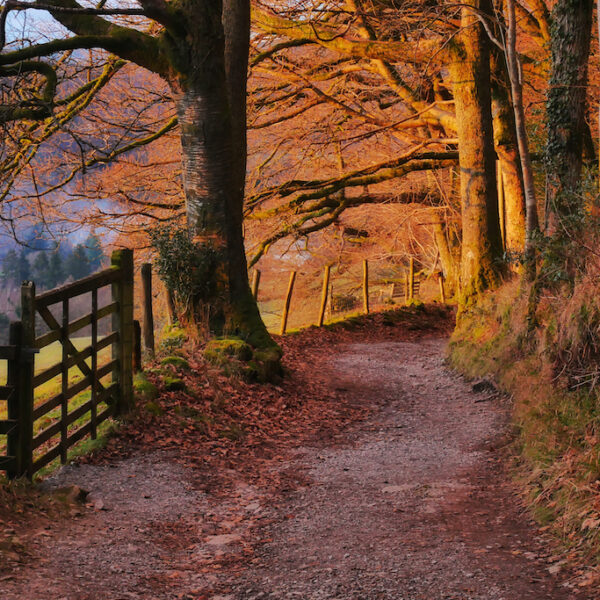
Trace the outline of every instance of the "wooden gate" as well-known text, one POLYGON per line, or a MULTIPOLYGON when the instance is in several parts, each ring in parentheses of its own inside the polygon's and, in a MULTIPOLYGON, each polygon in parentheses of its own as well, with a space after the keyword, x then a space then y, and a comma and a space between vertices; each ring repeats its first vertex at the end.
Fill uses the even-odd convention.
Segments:
MULTIPOLYGON (((129 249, 113 253, 110 268, 54 290, 37 294, 31 281, 22 286, 21 322, 11 326, 12 345, 6 348, 6 356, 14 354, 5 391, 0 387, 0 397, 9 397, 7 419, 0 423, 0 432, 9 431, 5 466, 0 465, 11 476, 32 475, 56 459, 66 462, 69 448, 87 436, 96 437, 98 426, 109 417, 128 411, 133 404, 132 365, 134 337, 133 326, 133 254, 129 249), (70 319, 70 302, 76 298, 87 300, 89 295, 90 312, 74 320, 70 319), (35 354, 51 345, 59 350, 47 364, 36 364, 35 354), (72 336, 86 327, 90 336, 76 339, 80 346, 89 339, 89 344, 78 348, 72 336), (108 316, 111 320, 110 332, 99 334, 99 323, 108 316), (110 286, 110 301, 101 305, 100 291, 110 286)), ((53 356, 54 352, 46 351, 45 356, 53 356)))

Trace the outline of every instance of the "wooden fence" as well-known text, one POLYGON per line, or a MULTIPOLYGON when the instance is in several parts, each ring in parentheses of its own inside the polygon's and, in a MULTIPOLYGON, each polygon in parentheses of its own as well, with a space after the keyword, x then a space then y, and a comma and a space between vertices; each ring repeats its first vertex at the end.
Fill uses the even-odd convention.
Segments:
MULTIPOLYGON (((389 283, 389 290, 385 298, 391 300, 403 298, 406 304, 419 297, 421 290, 421 274, 414 271, 414 259, 410 258, 409 267, 405 275, 403 283, 395 282, 389 283)), ((324 269, 322 289, 318 317, 315 323, 319 328, 323 325, 327 308, 332 313, 335 309, 333 291, 333 286, 331 282, 331 268, 328 264, 324 269)), ((291 271, 287 291, 284 298, 279 335, 286 334, 294 287, 297 277, 297 271, 291 271)), ((362 293, 362 308, 364 314, 370 314, 370 300, 371 294, 369 276, 369 264, 367 260, 363 260, 362 279, 360 286, 362 293)), ((258 300, 259 286, 261 279, 261 270, 255 269, 253 273, 251 287, 254 298, 258 300)), ((446 300, 444 285, 444 278, 441 272, 433 274, 439 285, 440 301, 445 304, 446 300)), ((381 294, 380 301, 384 298, 381 294)))
POLYGON ((0 346, 0 359, 7 362, 7 385, 0 387, 0 401, 6 402, 6 418, 0 421, 0 435, 6 435, 6 454, 0 457, 0 470, 5 470, 10 478, 26 475, 30 477, 58 457, 65 464, 69 448, 87 436, 96 437, 98 426, 109 417, 126 412, 133 405, 133 360, 134 342, 133 302, 133 253, 128 249, 113 253, 110 268, 54 290, 37 294, 33 283, 28 282, 22 285, 21 321, 11 324, 9 346, 0 346), (60 344, 60 357, 53 363, 36 370, 36 353, 54 343, 60 344), (90 294, 90 313, 70 320, 70 300, 85 294, 90 294), (89 345, 79 350, 72 339, 73 334, 85 328, 91 331, 89 345), (111 316, 111 332, 105 335, 99 335, 98 322, 111 316), (99 290, 109 286, 111 290, 111 302, 99 306, 99 290), (36 336, 36 332, 42 324, 47 331, 36 336))

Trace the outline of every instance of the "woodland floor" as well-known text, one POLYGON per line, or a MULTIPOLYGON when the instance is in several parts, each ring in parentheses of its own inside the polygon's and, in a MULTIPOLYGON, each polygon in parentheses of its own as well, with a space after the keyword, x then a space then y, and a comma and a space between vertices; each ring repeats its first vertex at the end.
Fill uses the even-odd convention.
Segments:
POLYGON ((164 394, 160 401, 165 412, 161 417, 139 416, 101 452, 81 463, 66 467, 44 483, 46 490, 74 484, 91 492, 85 505, 71 505, 65 516, 37 513, 35 524, 26 514, 0 513, 0 526, 20 540, 0 572, 1 600, 101 600, 152 599, 226 600, 379 600, 536 600, 598 597, 579 585, 585 578, 564 564, 558 551, 529 520, 506 473, 509 401, 484 386, 475 386, 445 368, 443 358, 449 319, 430 307, 426 313, 408 313, 395 323, 377 315, 355 330, 309 331, 284 340, 290 375, 277 387, 219 382, 226 399, 209 391, 208 382, 193 394, 164 394), (218 434, 214 419, 204 428, 195 427, 189 418, 201 403, 203 410, 227 412, 230 436, 218 434))

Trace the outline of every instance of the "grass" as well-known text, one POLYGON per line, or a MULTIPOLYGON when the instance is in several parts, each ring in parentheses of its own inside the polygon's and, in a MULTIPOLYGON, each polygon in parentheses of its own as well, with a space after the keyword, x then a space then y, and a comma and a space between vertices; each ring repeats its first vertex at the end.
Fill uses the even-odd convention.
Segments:
MULTIPOLYGON (((43 348, 36 356, 35 360, 36 374, 44 370, 61 361, 62 357, 62 347, 61 343, 57 341, 43 348)), ((78 350, 81 350, 89 345, 91 341, 91 337, 82 337, 78 338, 72 338, 71 341, 78 350)), ((0 379, 5 382, 6 381, 7 361, 0 361, 0 379)))

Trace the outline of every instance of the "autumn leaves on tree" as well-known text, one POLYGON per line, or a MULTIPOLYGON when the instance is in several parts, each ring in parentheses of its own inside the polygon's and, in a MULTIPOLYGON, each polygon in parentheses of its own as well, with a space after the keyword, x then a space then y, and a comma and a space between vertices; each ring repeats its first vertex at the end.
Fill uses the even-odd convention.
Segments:
MULTIPOLYGON (((5 83, 0 114, 6 133, 1 165, 2 201, 30 214, 60 193, 77 199, 111 197, 111 209, 91 202, 88 217, 143 243, 148 224, 184 221, 197 253, 215 253, 211 296, 195 297, 187 321, 206 318, 213 333, 237 335, 278 357, 278 349, 264 327, 248 284, 247 268, 285 240, 306 239, 342 221, 351 212, 370 205, 415 204, 429 212, 432 232, 444 273, 465 307, 520 267, 528 247, 528 276, 535 276, 536 250, 540 245, 538 214, 548 221, 548 234, 567 236, 582 209, 578 194, 583 140, 590 130, 585 121, 592 4, 562 0, 554 3, 472 0, 461 4, 383 0, 335 0, 331 2, 222 0, 140 0, 125 7, 119 2, 79 3, 73 0, 9 1, 3 3, 1 71, 5 83), (534 174, 541 163, 532 164, 525 118, 531 93, 548 86, 548 207, 537 207, 534 174), (44 10, 62 27, 38 42, 18 38, 10 19, 44 10), (30 186, 35 165, 54 162, 52 177, 42 175, 30 186), (46 150, 54 145, 70 148, 60 166, 46 150), (121 98, 120 109, 107 109, 111 96, 121 98), (243 234, 251 252, 247 262, 243 234)), ((53 216, 62 218, 54 204, 53 216)))

